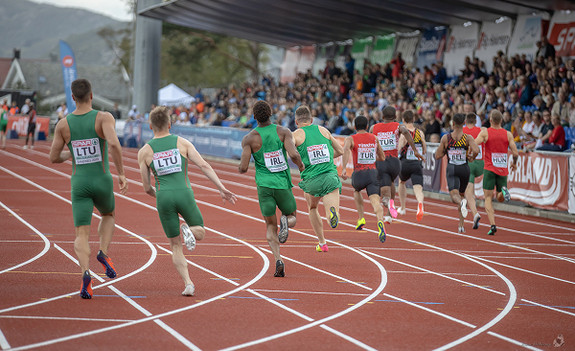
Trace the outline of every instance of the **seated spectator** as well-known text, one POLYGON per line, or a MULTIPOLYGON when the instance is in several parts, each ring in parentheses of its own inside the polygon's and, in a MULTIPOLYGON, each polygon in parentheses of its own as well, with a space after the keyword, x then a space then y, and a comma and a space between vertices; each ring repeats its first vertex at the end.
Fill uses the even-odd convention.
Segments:
POLYGON ((565 149, 566 141, 565 136, 565 132, 561 124, 561 120, 558 115, 554 114, 551 119, 553 125, 553 129, 548 139, 548 142, 544 144, 535 150, 546 151, 562 151, 565 149))
POLYGON ((509 111, 505 111, 503 114, 503 116, 502 127, 506 130, 511 132, 512 126, 512 119, 511 114, 509 111))

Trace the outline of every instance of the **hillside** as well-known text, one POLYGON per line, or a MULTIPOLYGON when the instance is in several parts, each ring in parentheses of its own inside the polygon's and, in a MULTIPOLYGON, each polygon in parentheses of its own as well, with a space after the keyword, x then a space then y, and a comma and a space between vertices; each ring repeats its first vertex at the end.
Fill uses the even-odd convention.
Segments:
POLYGON ((85 10, 59 7, 45 4, 40 4, 24 0, 2 0, 2 9, 0 13, 0 33, 3 33, 0 49, 0 57, 13 57, 13 48, 20 48, 22 58, 39 58, 50 59, 50 53, 58 55, 58 43, 61 39, 67 41, 71 46, 79 63, 108 65, 114 61, 114 54, 104 41, 96 34, 100 28, 105 27, 116 29, 123 28, 131 25, 130 23, 117 21, 108 17, 85 10))

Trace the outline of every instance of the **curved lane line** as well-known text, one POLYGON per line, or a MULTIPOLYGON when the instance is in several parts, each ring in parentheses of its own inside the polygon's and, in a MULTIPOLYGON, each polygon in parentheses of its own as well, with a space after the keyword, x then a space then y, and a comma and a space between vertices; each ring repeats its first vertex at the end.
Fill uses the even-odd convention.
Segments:
POLYGON ((42 251, 35 256, 28 260, 6 269, 0 271, 0 275, 1 274, 17 269, 34 261, 38 259, 44 255, 48 251, 50 247, 50 243, 45 235, 44 235, 30 224, 21 217, 0 201, 0 206, 1 206, 17 219, 28 227, 42 239, 44 243, 44 247, 42 251))

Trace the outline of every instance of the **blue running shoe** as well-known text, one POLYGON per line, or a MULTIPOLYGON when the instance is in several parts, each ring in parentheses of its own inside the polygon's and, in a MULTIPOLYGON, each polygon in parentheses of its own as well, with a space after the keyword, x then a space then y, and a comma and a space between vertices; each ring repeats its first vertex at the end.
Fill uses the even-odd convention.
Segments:
POLYGON ((97 260, 102 264, 106 271, 106 276, 109 278, 115 278, 117 274, 116 273, 114 266, 111 259, 100 250, 97 256, 97 260))
POLYGON ((91 275, 90 275, 89 271, 85 271, 83 275, 83 280, 81 289, 80 294, 81 298, 86 299, 91 299, 92 297, 91 275))
POLYGON ((331 228, 335 228, 338 226, 339 220, 338 215, 335 208, 334 206, 330 207, 330 224, 331 228))

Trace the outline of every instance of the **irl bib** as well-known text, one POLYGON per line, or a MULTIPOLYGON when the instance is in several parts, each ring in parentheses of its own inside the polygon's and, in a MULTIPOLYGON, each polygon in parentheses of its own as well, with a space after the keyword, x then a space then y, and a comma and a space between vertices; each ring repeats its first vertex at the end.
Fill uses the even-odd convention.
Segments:
POLYGON ((280 172, 286 170, 288 167, 282 150, 275 151, 264 153, 264 157, 265 165, 268 170, 273 173, 280 172))
POLYGON ((182 168, 181 156, 179 151, 176 147, 175 149, 168 150, 156 153, 154 153, 153 158, 153 162, 157 175, 161 176, 178 172, 181 172, 182 168))
POLYGON ((81 165, 94 163, 102 161, 102 157, 98 138, 94 138, 92 139, 76 140, 72 140, 71 143, 75 162, 77 165, 81 165))
POLYGON ((328 146, 325 144, 321 144, 317 145, 308 146, 307 149, 308 157, 311 165, 317 165, 315 164, 325 163, 330 161, 330 156, 328 146))

